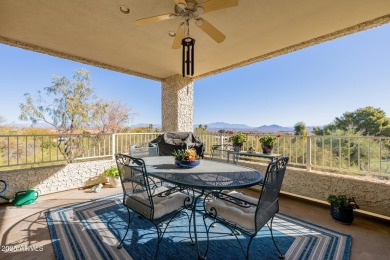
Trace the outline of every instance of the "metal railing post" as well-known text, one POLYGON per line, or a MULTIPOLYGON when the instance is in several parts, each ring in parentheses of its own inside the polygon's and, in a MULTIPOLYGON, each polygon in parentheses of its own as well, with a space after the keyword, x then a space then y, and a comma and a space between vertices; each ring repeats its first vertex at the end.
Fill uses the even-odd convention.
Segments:
MULTIPOLYGON (((224 139, 223 133, 220 133, 220 141, 221 149, 223 149, 224 139)), ((225 158, 224 157, 224 153, 225 152, 221 151, 220 156, 221 159, 225 158)))
POLYGON ((307 171, 311 171, 311 147, 312 149, 311 144, 311 137, 309 136, 307 136, 307 143, 306 160, 306 167, 307 171))
POLYGON ((115 156, 116 150, 115 152, 116 145, 116 141, 115 143, 116 137, 116 136, 113 132, 112 137, 112 150, 111 148, 112 152, 112 160, 115 160, 115 156))

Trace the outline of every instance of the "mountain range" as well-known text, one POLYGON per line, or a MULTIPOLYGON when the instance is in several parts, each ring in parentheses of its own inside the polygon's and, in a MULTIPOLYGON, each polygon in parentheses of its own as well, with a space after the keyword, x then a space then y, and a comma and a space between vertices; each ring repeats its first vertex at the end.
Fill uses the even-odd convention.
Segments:
MULTIPOLYGON (((264 125, 256 127, 254 127, 244 124, 234 124, 223 122, 212 122, 214 123, 202 124, 203 126, 207 125, 209 131, 217 131, 221 129, 228 130, 242 131, 263 132, 293 132, 295 128, 291 127, 286 127, 274 124, 270 125, 264 125)), ((142 127, 146 127, 150 125, 146 123, 141 123, 130 126, 131 128, 142 127)), ((153 124, 153 127, 157 128, 161 128, 161 124, 153 124)), ((309 126, 307 128, 308 132, 312 131, 313 127, 309 126)), ((199 124, 194 124, 195 128, 199 126, 199 124)))
MULTIPOLYGON (((291 127, 286 127, 274 124, 270 125, 265 125, 254 127, 244 124, 235 124, 223 122, 212 122, 214 123, 202 124, 203 126, 207 125, 208 126, 207 130, 215 132, 222 129, 227 130, 239 131, 252 132, 293 132, 295 128, 291 127)), ((130 128, 147 127, 151 124, 147 123, 139 123, 130 126, 130 128)), ((34 127, 41 128, 51 128, 53 127, 47 124, 42 123, 34 125, 34 127)), ((14 127, 24 128, 31 127, 31 124, 13 124, 14 127)), ((161 128, 161 124, 152 124, 154 128, 161 128)), ((307 130, 310 132, 313 130, 313 126, 307 126, 307 130)), ((199 124, 194 124, 194 128, 198 128, 199 124)))
MULTIPOLYGON (((293 131, 293 127, 286 127, 274 124, 270 125, 264 125, 256 127, 248 126, 250 125, 240 124, 233 124, 222 122, 217 122, 213 123, 207 124, 208 128, 207 129, 212 131, 216 130, 217 131, 221 129, 228 130, 248 131, 259 132, 289 132, 293 131)), ((195 125, 196 128, 199 125, 195 125)))

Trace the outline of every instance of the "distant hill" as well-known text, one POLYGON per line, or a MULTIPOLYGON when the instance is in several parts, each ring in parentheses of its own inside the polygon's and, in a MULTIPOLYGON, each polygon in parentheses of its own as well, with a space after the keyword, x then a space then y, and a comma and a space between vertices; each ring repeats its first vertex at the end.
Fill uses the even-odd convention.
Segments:
MULTIPOLYGON (((263 125, 258 127, 254 127, 243 124, 233 124, 222 122, 216 122, 214 123, 205 124, 209 127, 208 128, 209 131, 217 131, 221 129, 228 130, 232 130, 250 132, 261 132, 266 133, 279 132, 290 133, 294 132, 294 127, 291 126, 287 127, 282 126, 274 124, 270 125, 263 125)), ((312 126, 307 126, 307 131, 312 132, 314 127, 312 126)), ((193 127, 197 127, 199 124, 195 125, 193 127)))
MULTIPOLYGON (((209 131, 216 132, 221 129, 228 130, 248 132, 259 132, 268 133, 279 132, 292 133, 295 129, 292 127, 286 127, 274 124, 270 125, 263 125, 258 127, 254 127, 244 124, 235 124, 223 122, 212 122, 214 123, 202 124, 203 125, 207 125, 209 131)), ((43 123, 39 123, 32 126, 35 128, 40 128, 53 129, 53 127, 47 124, 43 123)), ((10 124, 7 126, 11 127, 22 128, 26 128, 31 127, 31 124, 22 124, 10 124)), ((147 123, 139 123, 130 126, 130 128, 147 127, 151 124, 147 123)), ((307 131, 312 132, 314 127, 312 126, 307 126, 307 131)), ((161 124, 152 124, 154 128, 161 128, 161 124)), ((194 128, 198 128, 199 124, 194 124, 194 128)))
MULTIPOLYGON (((216 122, 214 123, 204 124, 208 126, 208 129, 249 129, 253 127, 243 124, 233 124, 222 122, 216 122)), ((197 127, 200 125, 198 124, 193 125, 196 127, 197 127)))
POLYGON ((294 130, 294 128, 292 127, 285 127, 273 124, 274 125, 265 125, 258 127, 257 127, 253 129, 254 131, 265 132, 293 132, 294 130))
MULTIPOLYGON (((129 126, 131 128, 146 127, 147 127, 151 124, 149 123, 140 123, 136 124, 129 126)), ((154 128, 161 128, 161 124, 152 124, 154 128)))
MULTIPOLYGON (((232 130, 250 132, 291 132, 293 131, 293 127, 285 127, 274 124, 272 125, 265 125, 257 127, 253 127, 248 125, 242 124, 233 124, 222 122, 214 122, 216 123, 211 123, 205 124, 208 126, 208 130, 213 131, 217 131, 221 129, 228 130, 232 130)), ((199 125, 195 125, 196 128, 199 125)))
MULTIPOLYGON (((255 127, 243 124, 233 124, 222 122, 213 122, 215 123, 203 124, 201 125, 207 125, 207 130, 214 132, 222 129, 227 130, 239 131, 248 132, 261 132, 265 133, 288 132, 294 132, 294 127, 290 126, 287 127, 273 124, 274 125, 264 125, 257 127, 255 127)), ((35 128, 40 128, 53 129, 53 127, 47 124, 39 123, 32 126, 35 128)), ((26 128, 31 127, 31 124, 10 124, 9 127, 26 128)), ((147 127, 151 124, 145 123, 135 124, 130 126, 130 128, 147 127)), ((161 128, 161 124, 152 124, 154 128, 161 128)), ((309 132, 313 131, 313 126, 308 126, 307 129, 309 132)), ((194 128, 198 128, 199 124, 194 124, 194 128)))
MULTIPOLYGON (((206 125, 208 126, 207 130, 215 132, 222 129, 226 130, 230 130, 248 132, 259 132, 268 133, 279 132, 290 133, 294 132, 294 128, 292 126, 290 127, 286 127, 274 124, 270 125, 263 125, 258 127, 254 127, 244 124, 235 124, 223 122, 214 122, 212 123, 202 124, 203 126, 206 125)), ((130 128, 145 127, 149 126, 149 124, 147 123, 138 123, 140 124, 135 124, 130 126, 130 128)), ((154 129, 155 128, 160 128, 161 130, 161 124, 153 124, 154 129)), ((307 129, 310 133, 313 129, 313 126, 307 126, 307 129)), ((199 123, 193 125, 196 129, 199 125, 199 123)))

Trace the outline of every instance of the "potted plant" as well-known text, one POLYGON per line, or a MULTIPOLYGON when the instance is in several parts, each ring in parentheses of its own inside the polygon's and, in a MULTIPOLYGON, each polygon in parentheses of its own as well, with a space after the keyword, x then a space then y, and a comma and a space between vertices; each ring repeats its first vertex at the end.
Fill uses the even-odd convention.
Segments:
POLYGON ((196 166, 200 164, 199 156, 198 155, 195 148, 191 148, 189 149, 183 149, 175 150, 172 152, 172 156, 174 156, 175 160, 175 164, 179 166, 180 167, 187 168, 191 168, 196 166))
POLYGON ((111 185, 111 187, 116 187, 120 186, 121 183, 118 169, 116 169, 118 168, 114 166, 110 168, 109 168, 104 171, 104 175, 109 178, 109 182, 111 185))
POLYGON ((263 153, 266 154, 272 154, 273 147, 277 139, 277 137, 275 137, 267 135, 260 138, 259 140, 261 144, 263 153))
POLYGON ((231 136, 230 136, 228 140, 233 143, 234 151, 239 152, 242 148, 243 147, 243 143, 247 141, 247 137, 244 133, 240 132, 239 132, 235 134, 231 136))
POLYGON ((335 195, 331 194, 330 196, 329 194, 327 201, 331 204, 330 213, 332 217, 334 220, 343 224, 350 224, 353 222, 354 216, 353 211, 354 209, 358 209, 359 207, 355 201, 355 197, 350 197, 350 198, 345 195, 335 195))

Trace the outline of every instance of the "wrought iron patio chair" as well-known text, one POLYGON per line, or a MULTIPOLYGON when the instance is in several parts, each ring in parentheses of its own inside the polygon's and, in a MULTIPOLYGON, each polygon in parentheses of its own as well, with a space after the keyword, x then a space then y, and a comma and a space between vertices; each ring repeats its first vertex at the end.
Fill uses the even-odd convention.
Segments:
MULTIPOLYGON (((184 193, 181 188, 173 185, 161 186, 156 186, 154 181, 148 174, 143 159, 131 157, 124 154, 116 154, 116 161, 123 189, 123 205, 127 208, 129 217, 127 229, 117 248, 120 249, 130 228, 131 222, 136 214, 149 221, 154 225, 157 231, 157 248, 155 254, 155 258, 157 257, 160 243, 165 232, 168 226, 174 218, 180 216, 182 212, 190 219, 189 215, 184 209, 190 208, 192 204, 192 197, 188 193, 184 193), (165 228, 161 225, 164 224, 165 228)), ((189 226, 190 238, 192 239, 189 226)))
POLYGON ((213 145, 211 149, 211 155, 210 159, 213 160, 215 156, 221 156, 221 155, 225 156, 226 159, 227 157, 227 152, 233 150, 233 145, 231 144, 225 144, 221 145, 213 145))
MULTIPOLYGON (((158 144, 145 142, 142 142, 131 145, 130 146, 129 156, 136 158, 141 158, 155 156, 159 156, 159 149, 158 144)), ((151 178, 153 179, 155 184, 159 184, 160 185, 162 184, 161 180, 155 179, 157 178, 151 178)))
POLYGON ((254 198, 235 191, 228 193, 217 191, 211 192, 205 197, 204 204, 205 213, 203 218, 207 234, 207 244, 206 255, 209 247, 209 236, 210 228, 216 223, 220 223, 230 229, 235 236, 246 258, 249 259, 249 251, 252 241, 263 227, 267 225, 270 231, 273 242, 279 254, 279 258, 284 259, 284 257, 275 241, 272 230, 272 223, 275 215, 279 210, 278 198, 289 158, 283 157, 275 161, 271 162, 268 166, 262 186, 259 199, 254 198), (243 247, 237 236, 237 230, 250 237, 248 243, 246 253, 243 247), (207 218, 211 218, 212 222, 207 228, 206 221, 207 218))
POLYGON ((159 149, 158 144, 145 142, 140 142, 142 143, 137 143, 130 146, 130 150, 129 155, 136 158, 148 157, 155 156, 159 156, 159 149))

